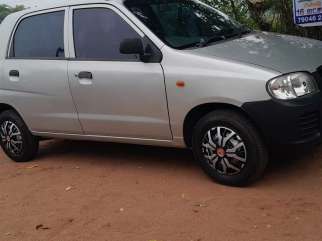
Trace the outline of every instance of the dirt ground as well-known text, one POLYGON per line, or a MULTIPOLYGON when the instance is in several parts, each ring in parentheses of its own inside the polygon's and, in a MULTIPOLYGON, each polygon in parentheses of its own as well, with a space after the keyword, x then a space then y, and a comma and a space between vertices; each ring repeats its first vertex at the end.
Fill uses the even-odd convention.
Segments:
POLYGON ((322 146, 318 147, 294 160, 274 160, 263 179, 249 188, 231 188, 214 183, 204 174, 193 160, 190 151, 129 145, 55 140, 42 143, 39 156, 35 162, 19 164, 10 161, 1 151, 0 158, 0 240, 61 241, 155 241, 234 241, 238 240, 249 241, 265 240, 284 241, 322 241, 322 146))

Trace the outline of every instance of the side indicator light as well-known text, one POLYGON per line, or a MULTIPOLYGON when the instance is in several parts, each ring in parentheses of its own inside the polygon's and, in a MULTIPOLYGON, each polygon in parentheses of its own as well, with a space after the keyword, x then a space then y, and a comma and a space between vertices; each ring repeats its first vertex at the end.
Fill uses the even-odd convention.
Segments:
POLYGON ((176 84, 177 87, 181 88, 185 87, 185 82, 180 80, 181 81, 177 81, 176 84))

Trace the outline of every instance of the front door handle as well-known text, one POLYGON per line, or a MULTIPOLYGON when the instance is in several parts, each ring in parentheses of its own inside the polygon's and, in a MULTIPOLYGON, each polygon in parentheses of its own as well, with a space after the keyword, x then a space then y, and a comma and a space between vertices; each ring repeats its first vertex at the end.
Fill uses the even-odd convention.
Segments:
POLYGON ((9 76, 12 77, 19 77, 19 75, 20 75, 18 70, 12 70, 9 72, 9 76))
POLYGON ((93 76, 91 72, 85 71, 83 71, 77 74, 76 75, 77 78, 80 79, 93 79, 93 76))

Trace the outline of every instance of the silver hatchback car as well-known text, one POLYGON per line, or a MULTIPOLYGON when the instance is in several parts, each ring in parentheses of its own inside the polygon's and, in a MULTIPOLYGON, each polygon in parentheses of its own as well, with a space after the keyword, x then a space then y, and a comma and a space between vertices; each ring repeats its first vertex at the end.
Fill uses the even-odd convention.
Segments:
POLYGON ((39 141, 44 137, 119 142, 186 148, 190 148, 206 173, 220 183, 239 186, 248 184, 262 175, 268 162, 268 150, 276 145, 312 143, 319 140, 321 132, 321 94, 319 88, 322 76, 322 42, 308 39, 264 32, 256 32, 244 27, 217 10, 197 0, 66 0, 27 10, 8 16, 0 26, 0 120, 1 146, 8 156, 17 162, 28 161, 36 157, 39 141))

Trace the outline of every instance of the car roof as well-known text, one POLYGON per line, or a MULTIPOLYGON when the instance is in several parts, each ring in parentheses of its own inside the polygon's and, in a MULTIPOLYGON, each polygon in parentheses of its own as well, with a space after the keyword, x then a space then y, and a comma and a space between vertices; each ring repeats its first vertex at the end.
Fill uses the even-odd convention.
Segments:
POLYGON ((122 3, 125 1, 123 0, 56 0, 48 3, 49 2, 45 3, 41 2, 37 5, 32 7, 30 7, 22 11, 18 12, 19 15, 22 15, 33 12, 38 11, 63 7, 71 6, 75 5, 90 4, 98 4, 111 2, 118 3, 122 3))
POLYGON ((14 22, 19 18, 27 14, 39 11, 52 9, 77 5, 92 4, 113 3, 124 4, 122 3, 126 0, 57 0, 45 3, 41 2, 37 5, 35 6, 29 7, 21 11, 16 12, 9 15, 5 20, 12 22, 13 20, 14 22))
POLYGON ((54 0, 56 1, 47 2, 45 3, 41 2, 35 7, 28 8, 31 10, 37 8, 46 9, 62 7, 74 5, 85 4, 105 3, 108 2, 117 2, 121 3, 124 1, 122 0, 54 0))

